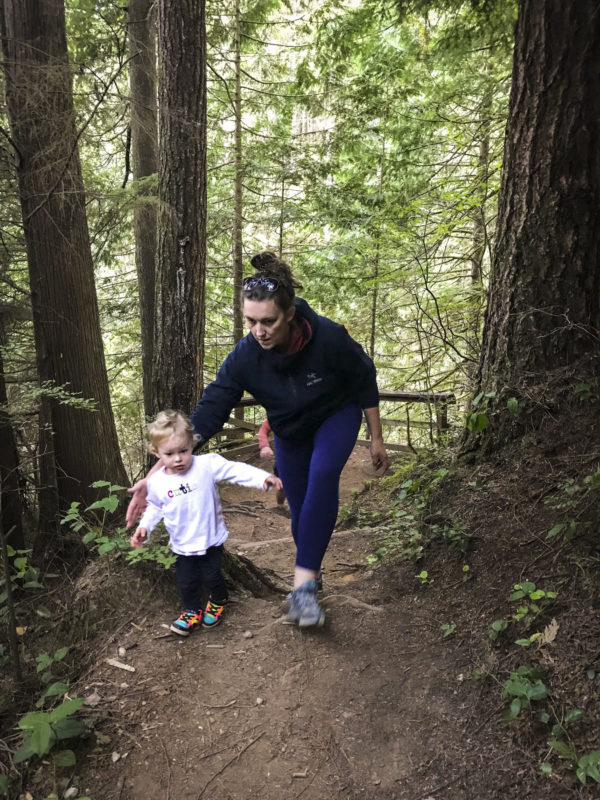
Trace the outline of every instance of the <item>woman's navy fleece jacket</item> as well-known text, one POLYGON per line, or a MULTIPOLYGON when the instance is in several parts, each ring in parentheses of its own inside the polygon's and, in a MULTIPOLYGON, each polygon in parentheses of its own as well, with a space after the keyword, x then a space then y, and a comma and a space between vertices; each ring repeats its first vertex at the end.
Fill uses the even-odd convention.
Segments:
POLYGON ((296 314, 306 319, 312 328, 312 337, 300 351, 284 355, 273 350, 263 350, 251 333, 239 342, 223 363, 215 380, 207 386, 191 418, 195 430, 204 441, 220 430, 228 419, 232 408, 246 391, 265 407, 271 428, 278 437, 291 440, 303 440, 311 437, 326 418, 349 404, 356 403, 365 408, 378 406, 379 398, 374 364, 359 344, 351 338, 344 326, 316 314, 303 299, 296 298, 296 314))

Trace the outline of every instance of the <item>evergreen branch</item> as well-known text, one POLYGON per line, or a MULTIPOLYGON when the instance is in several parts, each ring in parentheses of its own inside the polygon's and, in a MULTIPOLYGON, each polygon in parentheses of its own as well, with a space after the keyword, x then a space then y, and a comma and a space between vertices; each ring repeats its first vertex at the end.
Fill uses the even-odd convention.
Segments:
POLYGON ((71 150, 63 166, 57 179, 42 201, 24 218, 23 222, 26 223, 47 204, 63 179, 77 151, 79 141, 84 132, 88 128, 109 91, 110 87, 114 84, 126 65, 128 64, 131 59, 125 59, 119 66, 116 72, 107 83, 100 97, 93 108, 88 118, 84 123, 76 134, 71 150))
POLYGON ((236 115, 234 98, 232 98, 228 84, 225 78, 217 72, 215 68, 209 63, 207 65, 210 71, 222 82, 225 87, 226 92, 233 111, 234 115, 236 115))

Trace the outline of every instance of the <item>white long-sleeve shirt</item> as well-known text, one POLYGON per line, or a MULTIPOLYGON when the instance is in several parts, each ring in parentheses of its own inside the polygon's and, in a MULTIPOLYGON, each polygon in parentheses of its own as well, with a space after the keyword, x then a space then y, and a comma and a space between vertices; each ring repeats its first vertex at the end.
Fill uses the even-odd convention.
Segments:
POLYGON ((270 475, 266 471, 241 462, 230 461, 217 454, 193 456, 192 466, 185 474, 167 474, 163 467, 148 479, 147 506, 138 525, 150 533, 162 518, 170 537, 169 544, 174 553, 182 555, 203 555, 209 547, 222 544, 229 536, 223 517, 217 483, 223 481, 255 488, 263 488, 264 481, 270 475))

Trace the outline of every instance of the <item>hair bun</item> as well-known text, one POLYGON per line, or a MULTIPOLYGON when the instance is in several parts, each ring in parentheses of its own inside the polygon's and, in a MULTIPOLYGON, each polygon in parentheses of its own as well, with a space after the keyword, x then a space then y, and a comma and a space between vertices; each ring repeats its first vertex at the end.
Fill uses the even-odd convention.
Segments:
POLYGON ((275 267, 279 264, 279 260, 274 252, 270 251, 261 251, 253 256, 250 260, 251 265, 255 271, 263 271, 275 267))

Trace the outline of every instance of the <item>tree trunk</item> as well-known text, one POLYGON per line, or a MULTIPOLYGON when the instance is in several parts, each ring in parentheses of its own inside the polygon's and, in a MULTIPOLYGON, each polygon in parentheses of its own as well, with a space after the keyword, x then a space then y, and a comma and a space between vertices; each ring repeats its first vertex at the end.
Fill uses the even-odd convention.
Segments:
POLYGON ((159 217, 157 288, 155 312, 153 395, 155 408, 177 408, 189 414, 201 395, 203 378, 204 316, 206 255, 206 79, 205 0, 181 0, 175 5, 165 0, 158 3, 159 33, 159 217))
POLYGON ((19 475, 19 461, 14 432, 9 413, 4 374, 4 366, 0 350, 0 499, 1 527, 7 535, 7 543, 16 549, 24 549, 25 545, 22 521, 22 508, 19 475))
MULTIPOLYGON (((134 182, 157 174, 157 128, 155 36, 151 10, 153 6, 152 0, 129 0, 129 13, 130 87, 132 156, 132 171, 134 182)), ((156 204, 150 200, 154 193, 147 189, 139 189, 140 201, 136 203, 134 210, 134 231, 140 312, 144 409, 146 417, 150 418, 155 412, 152 401, 152 383, 155 287, 155 276, 157 219, 156 204)))
POLYGON ((243 222, 242 189, 243 172, 242 151, 242 107, 241 84, 241 34, 240 9, 239 0, 236 0, 235 11, 235 34, 234 38, 235 82, 234 100, 235 126, 235 140, 234 144, 235 156, 233 238, 233 285, 234 291, 233 304, 233 326, 234 342, 238 342, 244 335, 242 308, 242 278, 243 274, 242 231, 243 222))
POLYGON ((98 493, 89 486, 98 478, 123 483, 127 480, 120 456, 108 387, 97 302, 74 115, 71 75, 68 61, 63 0, 4 0, 0 11, 7 106, 17 157, 17 171, 28 260, 38 372, 42 383, 51 389, 59 387, 94 402, 94 411, 86 410, 66 397, 51 396, 48 400, 60 502, 67 506, 73 501, 92 501, 98 493))
POLYGON ((597 221, 600 204, 600 23, 597 0, 550 0, 542 5, 523 0, 518 19, 495 252, 484 334, 481 367, 481 388, 506 398, 506 391, 517 394, 525 382, 543 382, 549 370, 569 369, 578 359, 597 353, 600 322, 600 226, 597 221))

